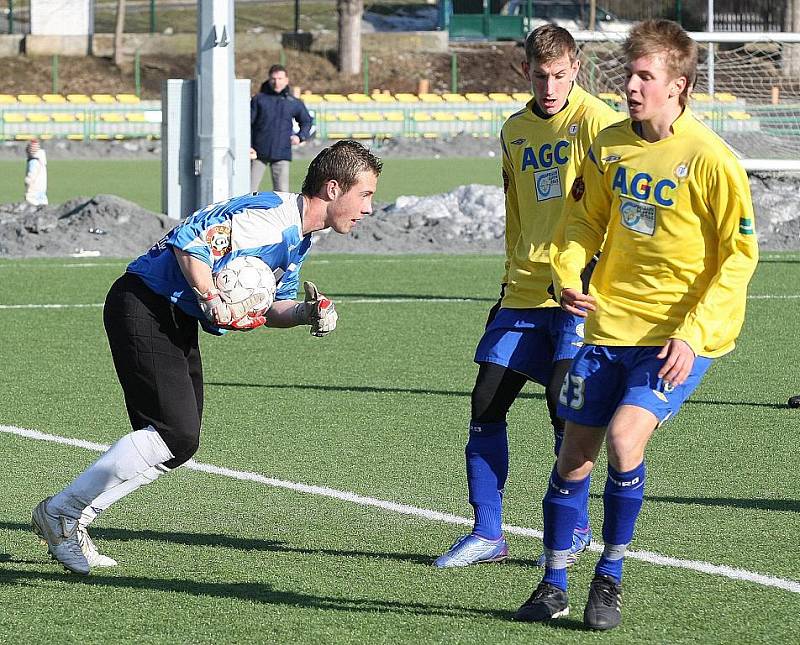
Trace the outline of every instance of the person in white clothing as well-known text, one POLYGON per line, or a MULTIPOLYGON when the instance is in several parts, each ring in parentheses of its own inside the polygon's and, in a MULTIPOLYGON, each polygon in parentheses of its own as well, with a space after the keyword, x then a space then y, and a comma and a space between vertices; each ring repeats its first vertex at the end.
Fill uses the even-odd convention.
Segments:
POLYGON ((27 158, 26 162, 25 189, 25 201, 32 205, 48 205, 47 190, 47 169, 46 152, 42 149, 38 139, 31 139, 26 147, 27 158))

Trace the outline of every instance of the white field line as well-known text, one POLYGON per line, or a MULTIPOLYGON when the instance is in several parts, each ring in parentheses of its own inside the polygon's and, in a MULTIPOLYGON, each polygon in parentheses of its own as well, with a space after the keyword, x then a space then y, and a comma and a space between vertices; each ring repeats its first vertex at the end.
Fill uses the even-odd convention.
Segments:
MULTIPOLYGON (((383 298, 378 297, 352 298, 344 297, 335 299, 335 302, 339 302, 351 304, 360 304, 423 303, 440 304, 485 302, 486 298, 456 298, 431 296, 432 297, 383 298)), ((27 309, 57 309, 80 308, 93 308, 102 307, 103 303, 83 304, 0 304, 0 310, 27 309)), ((750 300, 789 300, 800 299, 800 294, 759 294, 746 296, 750 300)))
MULTIPOLYGON (((287 481, 268 477, 252 472, 235 470, 189 460, 183 467, 192 470, 304 493, 331 498, 362 506, 378 508, 399 514, 417 517, 432 521, 464 526, 472 526, 472 520, 465 517, 393 502, 327 487, 287 481)), ((702 561, 675 558, 648 551, 627 551, 626 557, 657 565, 684 569, 785 590, 800 594, 800 582, 722 565, 717 565, 702 561)), ((54 435, 14 426, 0 425, 0 432, 42 441, 46 441, 101 452, 107 451, 109 446, 78 439, 54 435)), ((502 529, 509 534, 542 539, 544 533, 534 529, 505 524, 502 529)), ((594 541, 588 549, 600 553, 604 547, 594 541)))

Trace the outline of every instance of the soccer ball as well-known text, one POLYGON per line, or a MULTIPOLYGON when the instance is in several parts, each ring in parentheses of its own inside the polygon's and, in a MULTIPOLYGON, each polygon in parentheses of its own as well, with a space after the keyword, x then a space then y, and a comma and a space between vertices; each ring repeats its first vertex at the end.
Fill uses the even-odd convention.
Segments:
POLYGON ((215 285, 224 301, 231 306, 247 302, 247 313, 263 314, 273 303, 277 286, 273 272, 260 258, 253 256, 238 256, 232 260, 214 276, 215 285))

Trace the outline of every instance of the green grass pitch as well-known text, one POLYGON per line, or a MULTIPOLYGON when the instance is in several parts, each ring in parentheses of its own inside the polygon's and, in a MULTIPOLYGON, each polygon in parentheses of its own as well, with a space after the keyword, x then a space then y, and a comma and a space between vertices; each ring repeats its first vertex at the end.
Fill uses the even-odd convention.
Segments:
MULTIPOLYGON (((589 553, 570 573, 572 615, 551 626, 515 624, 509 618, 540 578, 532 563, 542 547, 536 538, 510 534, 511 558, 507 563, 442 572, 427 566, 464 527, 305 492, 183 468, 119 503, 98 520, 92 533, 101 549, 121 564, 80 579, 52 563, 29 529, 30 511, 41 498, 57 491, 97 456, 90 450, 0 432, 0 459, 5 485, 0 496, 0 640, 4 642, 247 643, 796 643, 800 627, 800 553, 800 481, 795 473, 800 412, 783 406, 789 395, 800 393, 799 361, 800 254, 765 254, 752 286, 746 325, 736 352, 716 362, 681 414, 656 433, 649 447, 646 498, 632 549, 677 559, 673 564, 654 564, 631 557, 626 563, 623 624, 609 635, 583 631, 580 620, 597 553, 589 553), (736 569, 762 575, 762 583, 737 579, 736 569), (730 568, 703 574, 703 563, 730 568), (794 585, 795 591, 775 587, 775 578, 794 585)), ((329 338, 312 338, 304 329, 256 331, 203 340, 207 406, 198 462, 468 517, 462 458, 475 368, 471 355, 496 292, 503 259, 496 257, 372 257, 312 255, 303 272, 338 303, 340 326, 329 338)), ((4 335, 0 376, 0 425, 107 444, 129 430, 103 331, 99 305, 124 260, 0 260, 0 318, 4 335)), ((541 530, 540 502, 552 461, 552 440, 540 387, 530 385, 512 409, 510 420, 511 474, 506 491, 506 523, 541 530)), ((599 539, 605 462, 599 463, 592 487, 591 516, 599 539)))
MULTIPOLYGON (((161 212, 161 162, 157 160, 73 160, 53 160, 48 163, 48 195, 50 203, 60 203, 74 197, 102 194, 114 194, 134 202, 154 212, 161 212)), ((458 186, 473 183, 500 186, 500 158, 455 158, 437 159, 386 159, 375 202, 394 202, 399 195, 429 195, 448 191, 458 186)), ((20 201, 24 200, 24 158, 18 161, 0 161, 0 203, 20 201)), ((302 159, 292 162, 290 173, 290 190, 299 191, 310 160, 302 159)), ((261 184, 261 190, 271 190, 271 181, 267 172, 261 184)))

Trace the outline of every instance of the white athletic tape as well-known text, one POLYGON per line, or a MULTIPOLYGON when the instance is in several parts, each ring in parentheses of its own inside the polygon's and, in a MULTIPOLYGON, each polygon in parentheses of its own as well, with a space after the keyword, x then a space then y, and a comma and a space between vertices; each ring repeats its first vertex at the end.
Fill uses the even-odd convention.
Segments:
MULTIPOLYGON (((455 525, 472 526, 473 521, 465 517, 393 502, 327 487, 287 481, 268 477, 252 472, 234 470, 190 460, 182 466, 188 469, 313 495, 331 498, 362 506, 373 507, 392 512, 455 525)), ((645 551, 627 551, 626 557, 661 566, 680 568, 736 580, 751 582, 764 586, 782 589, 794 593, 800 593, 800 582, 722 565, 716 565, 702 561, 680 559, 645 551)), ((33 439, 77 447, 100 452, 107 450, 109 446, 78 439, 68 438, 14 426, 0 425, 0 432, 33 439)), ((544 533, 534 529, 505 524, 502 529, 509 534, 542 539, 544 533)), ((588 549, 598 552, 602 552, 603 546, 593 542, 588 549)))

